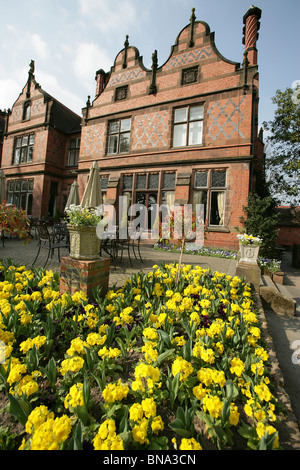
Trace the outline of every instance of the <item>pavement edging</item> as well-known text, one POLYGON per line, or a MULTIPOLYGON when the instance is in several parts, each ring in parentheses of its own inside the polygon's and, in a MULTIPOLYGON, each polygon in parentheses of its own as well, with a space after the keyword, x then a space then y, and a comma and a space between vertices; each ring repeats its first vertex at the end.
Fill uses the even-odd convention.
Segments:
POLYGON ((277 393, 277 397, 286 410, 287 414, 281 421, 279 428, 279 441, 284 450, 300 450, 300 432, 297 420, 292 408, 290 397, 285 388, 285 383, 282 371, 279 364, 273 340, 269 332, 266 316, 259 293, 255 293, 259 311, 261 315, 261 323, 265 341, 267 342, 269 357, 271 365, 271 374, 275 382, 277 393), (283 437, 283 441, 280 440, 280 437, 283 437))

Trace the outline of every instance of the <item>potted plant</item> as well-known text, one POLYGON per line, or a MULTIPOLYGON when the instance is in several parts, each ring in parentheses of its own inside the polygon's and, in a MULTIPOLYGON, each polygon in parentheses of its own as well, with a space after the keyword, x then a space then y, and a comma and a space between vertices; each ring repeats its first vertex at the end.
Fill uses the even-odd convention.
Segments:
POLYGON ((65 211, 68 224, 67 225, 70 235, 70 257, 76 259, 88 260, 97 259, 100 257, 100 244, 101 242, 97 235, 96 228, 102 217, 100 211, 96 208, 84 208, 79 205, 70 205, 65 211))
POLYGON ((25 211, 16 207, 16 205, 11 204, 7 204, 4 200, 0 205, 0 232, 6 232, 7 234, 11 234, 18 237, 26 242, 29 240, 29 228, 30 224, 25 211))
POLYGON ((243 234, 238 234, 237 237, 239 240, 240 262, 244 262, 253 264, 257 264, 257 262, 260 246, 262 242, 261 237, 254 237, 253 235, 243 234))

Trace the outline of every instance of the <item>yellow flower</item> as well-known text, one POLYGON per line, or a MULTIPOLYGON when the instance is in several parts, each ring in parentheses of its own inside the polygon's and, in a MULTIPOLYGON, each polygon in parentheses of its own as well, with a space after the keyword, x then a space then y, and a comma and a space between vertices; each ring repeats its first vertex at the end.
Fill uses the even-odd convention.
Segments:
POLYGON ((230 362, 230 366, 231 364, 230 370, 231 372, 239 377, 240 377, 242 373, 244 370, 244 363, 240 359, 235 357, 230 362))
POLYGON ((83 384, 81 383, 77 383, 71 387, 69 393, 66 397, 64 403, 65 408, 69 408, 70 407, 74 408, 77 406, 82 406, 84 405, 83 394, 83 384))
POLYGON ((125 398, 126 398, 129 392, 129 388, 126 384, 122 384, 120 378, 116 384, 112 383, 109 383, 104 389, 102 393, 103 398, 106 403, 113 403, 116 401, 120 401, 125 398))
POLYGON ((132 431, 132 435, 134 440, 139 443, 142 444, 149 444, 149 441, 147 437, 148 427, 148 422, 146 418, 143 418, 140 422, 139 424, 135 425, 132 431))
POLYGON ((153 398, 147 398, 143 400, 141 405, 144 413, 145 417, 148 418, 152 417, 156 415, 156 404, 153 398))
POLYGON ((155 419, 152 420, 151 427, 152 431, 156 434, 158 434, 158 432, 163 430, 164 428, 164 423, 160 415, 153 418, 155 419))
POLYGON ((179 450, 202 450, 202 448, 200 444, 193 438, 187 439, 188 438, 183 438, 179 447, 179 450))
POLYGON ((172 365, 172 373, 174 377, 179 373, 180 373, 180 380, 184 382, 193 371, 193 367, 190 362, 187 361, 180 356, 178 356, 174 361, 172 365))
POLYGON ((78 356, 77 356, 72 357, 72 358, 64 360, 61 365, 60 371, 63 376, 68 372, 79 372, 82 368, 84 364, 84 359, 78 356))
MULTIPOLYGON (((273 435, 271 434, 277 433, 277 431, 273 426, 269 425, 265 425, 261 422, 259 422, 256 428, 256 431, 259 438, 260 439, 264 436, 269 435, 273 435)), ((273 448, 275 449, 279 447, 279 442, 278 433, 273 444, 273 448)))
POLYGON ((143 417, 143 409, 141 404, 137 403, 134 403, 130 408, 129 413, 130 419, 136 422, 140 421, 143 417))
POLYGON ((220 400, 218 396, 208 395, 206 395, 203 399, 203 407, 204 411, 208 411, 209 414, 214 418, 218 418, 221 416, 223 405, 222 401, 220 400))

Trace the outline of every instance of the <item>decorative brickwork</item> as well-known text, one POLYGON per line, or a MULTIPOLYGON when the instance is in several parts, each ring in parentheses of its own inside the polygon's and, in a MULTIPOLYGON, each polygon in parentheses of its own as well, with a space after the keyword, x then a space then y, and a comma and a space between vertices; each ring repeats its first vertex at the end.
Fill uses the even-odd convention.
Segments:
POLYGON ((169 60, 166 65, 165 68, 167 70, 172 69, 170 68, 191 64, 197 63, 197 62, 211 57, 213 52, 212 53, 212 49, 209 45, 208 47, 204 47, 187 52, 177 55, 169 60))
POLYGON ((167 128, 166 118, 169 112, 165 111, 166 112, 158 112, 146 114, 135 118, 135 135, 136 141, 133 147, 134 150, 139 149, 143 149, 151 147, 155 148, 158 147, 166 147, 166 137, 168 126, 167 128))
POLYGON ((241 106, 246 97, 242 97, 237 103, 232 99, 227 100, 223 106, 217 101, 214 103, 208 111, 208 113, 213 122, 209 127, 209 134, 211 138, 215 141, 222 133, 226 139, 230 139, 235 132, 244 139, 244 136, 240 128, 245 116, 241 109, 241 106))
POLYGON ((96 287, 102 287, 101 296, 107 294, 109 283, 110 259, 106 258, 101 258, 98 260, 93 260, 89 261, 85 260, 76 260, 69 257, 64 257, 61 261, 60 289, 60 293, 68 292, 72 295, 76 292, 81 290, 85 292, 90 300, 91 302, 93 299, 93 289, 96 287))

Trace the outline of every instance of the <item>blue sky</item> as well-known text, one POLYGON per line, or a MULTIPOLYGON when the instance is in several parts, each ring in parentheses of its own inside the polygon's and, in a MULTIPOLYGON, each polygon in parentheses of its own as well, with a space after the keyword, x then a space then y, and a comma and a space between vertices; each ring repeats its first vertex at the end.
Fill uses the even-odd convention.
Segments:
MULTIPOLYGON (((251 5, 251 0, 99 0, 0 0, 1 10, 0 49, 1 54, 0 69, 0 110, 11 108, 26 82, 31 59, 35 60, 35 78, 46 91, 80 115, 89 94, 93 100, 95 92, 95 71, 101 68, 108 72, 117 54, 124 47, 125 35, 129 35, 130 45, 137 47, 146 67, 151 67, 152 52, 157 48, 159 67, 166 61, 178 34, 189 22, 193 6, 198 20, 206 21, 215 34, 215 43, 221 54, 232 61, 243 62, 242 32, 244 15, 251 5)), ((277 89, 285 89, 300 79, 300 30, 299 26, 300 0, 257 0, 256 6, 262 9, 261 27, 258 44, 258 57, 260 77, 260 107, 259 124, 273 118, 274 106, 271 101, 277 89)))

